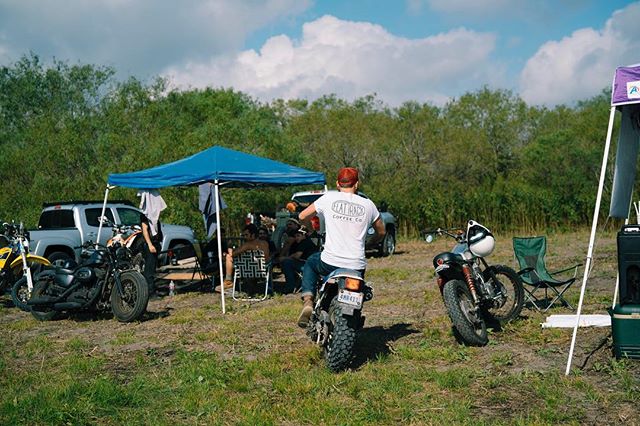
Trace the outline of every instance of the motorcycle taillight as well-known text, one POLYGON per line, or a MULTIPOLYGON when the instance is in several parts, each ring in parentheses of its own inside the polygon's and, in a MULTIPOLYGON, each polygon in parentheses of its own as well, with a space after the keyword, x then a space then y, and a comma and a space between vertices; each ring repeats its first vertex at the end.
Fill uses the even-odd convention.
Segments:
POLYGON ((311 224, 313 230, 318 231, 320 230, 320 220, 318 216, 313 216, 311 219, 311 224))
POLYGON ((347 277, 346 279, 345 277, 345 287, 347 290, 354 291, 359 291, 361 287, 362 281, 358 279, 354 278, 347 277))

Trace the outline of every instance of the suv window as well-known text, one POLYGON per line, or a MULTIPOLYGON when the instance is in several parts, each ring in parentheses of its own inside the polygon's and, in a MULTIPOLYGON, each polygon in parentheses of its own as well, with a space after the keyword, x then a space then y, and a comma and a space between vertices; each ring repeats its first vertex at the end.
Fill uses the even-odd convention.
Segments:
POLYGON ((42 212, 42 213, 39 219, 38 228, 41 229, 72 228, 75 226, 73 214, 73 210, 66 209, 64 210, 50 210, 42 212))
POLYGON ((122 224, 127 226, 140 225, 141 223, 141 212, 128 208, 117 208, 118 215, 122 224))
MULTIPOLYGON (((99 223, 98 217, 99 218, 102 212, 102 207, 98 208, 87 208, 85 211, 85 215, 86 221, 89 226, 98 227, 99 223)), ((105 216, 110 220, 108 221, 114 222, 114 218, 111 210, 108 207, 105 211, 105 216)))

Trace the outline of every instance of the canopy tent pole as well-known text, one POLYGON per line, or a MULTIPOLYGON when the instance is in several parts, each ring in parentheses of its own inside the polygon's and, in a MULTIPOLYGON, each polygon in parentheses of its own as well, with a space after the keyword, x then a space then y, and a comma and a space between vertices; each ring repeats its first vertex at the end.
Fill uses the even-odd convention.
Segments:
POLYGON ((616 107, 612 106, 611 108, 606 140, 601 169, 599 184, 593 218, 589 243, 579 301, 576 316, 576 321, 574 326, 571 344, 566 367, 565 375, 569 374, 576 341, 577 332, 580 320, 580 316, 583 302, 586 285, 590 271, 592 259, 594 242, 596 233, 600 207, 606 172, 606 168, 609 152, 616 107))
MULTIPOLYGON (((225 302, 224 276, 223 271, 223 257, 221 239, 220 211, 219 192, 219 182, 217 178, 214 182, 214 191, 216 211, 216 223, 217 243, 219 266, 220 288, 222 311, 223 315, 226 313, 225 302)), ((215 284, 212 276, 212 285, 215 284)))
POLYGON ((106 206, 110 189, 112 189, 116 187, 114 186, 107 185, 105 192, 105 194, 103 204, 99 221, 99 227, 96 239, 96 248, 100 241, 101 232, 103 227, 103 223, 101 219, 102 217, 103 219, 106 210, 106 206))

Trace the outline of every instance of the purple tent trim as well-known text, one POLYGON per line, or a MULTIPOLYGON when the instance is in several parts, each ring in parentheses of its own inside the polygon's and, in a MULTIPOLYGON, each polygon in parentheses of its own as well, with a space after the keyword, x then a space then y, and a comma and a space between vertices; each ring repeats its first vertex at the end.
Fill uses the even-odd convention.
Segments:
POLYGON ((640 103, 640 64, 623 67, 619 67, 616 69, 612 86, 612 93, 611 106, 640 103))

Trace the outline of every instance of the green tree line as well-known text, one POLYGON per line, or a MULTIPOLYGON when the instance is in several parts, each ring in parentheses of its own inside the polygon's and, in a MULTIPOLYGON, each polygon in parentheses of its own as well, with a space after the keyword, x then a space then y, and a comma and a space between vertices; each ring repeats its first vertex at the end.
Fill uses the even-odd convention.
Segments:
MULTIPOLYGON (((298 100, 261 102, 230 88, 212 88, 181 91, 169 89, 169 82, 159 78, 147 84, 136 79, 116 80, 114 68, 54 61, 46 65, 32 53, 0 69, 0 177, 0 220, 23 220, 28 227, 35 227, 43 202, 103 198, 108 174, 138 170, 173 161, 215 145, 223 146, 325 173, 331 188, 338 168, 352 165, 361 171, 362 190, 376 202, 384 201, 398 218, 401 235, 410 236, 425 227, 460 225, 471 217, 497 229, 539 230, 580 226, 591 222, 609 113, 609 91, 570 107, 562 105, 552 108, 529 106, 513 92, 485 87, 454 99, 442 107, 412 101, 391 108, 373 94, 350 102, 329 94, 314 101, 298 100)), ((293 191, 307 188, 228 190, 222 192, 229 206, 224 215, 226 224, 238 223, 247 211, 272 212, 287 201, 293 191)), ((170 207, 163 216, 169 222, 187 224, 202 232, 195 188, 166 188, 162 193, 170 207)), ((111 198, 136 200, 135 190, 120 188, 111 192, 111 198)), ((608 206, 608 192, 602 206, 608 206)))

